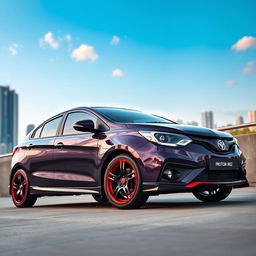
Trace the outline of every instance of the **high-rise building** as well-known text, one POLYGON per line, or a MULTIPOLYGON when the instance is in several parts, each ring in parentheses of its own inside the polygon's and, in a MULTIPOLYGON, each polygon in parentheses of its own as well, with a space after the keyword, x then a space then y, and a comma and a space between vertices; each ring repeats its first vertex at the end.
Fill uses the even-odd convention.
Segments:
POLYGON ((17 144, 18 138, 18 96, 14 90, 10 90, 9 86, 0 86, 0 154, 4 154, 12 152, 13 147, 17 144))
POLYGON ((202 126, 208 128, 214 128, 214 122, 213 111, 206 111, 201 113, 202 122, 202 126))
POLYGON ((251 122, 256 122, 256 110, 249 110, 247 114, 248 116, 248 120, 249 124, 251 122))
POLYGON ((179 124, 183 124, 183 120, 181 119, 177 119, 175 122, 179 124))
POLYGON ((35 127, 35 125, 33 124, 28 124, 26 130, 26 135, 28 135, 35 127))
MULTIPOLYGON (((255 122, 256 122, 256 110, 249 110, 247 114, 248 116, 248 123, 255 122)), ((249 131, 256 132, 256 126, 251 127, 249 129, 251 130, 249 131)))
POLYGON ((198 126, 198 122, 195 121, 191 121, 186 123, 187 125, 198 126))
POLYGON ((236 120, 236 123, 237 125, 242 124, 244 123, 244 119, 243 116, 238 116, 236 120))

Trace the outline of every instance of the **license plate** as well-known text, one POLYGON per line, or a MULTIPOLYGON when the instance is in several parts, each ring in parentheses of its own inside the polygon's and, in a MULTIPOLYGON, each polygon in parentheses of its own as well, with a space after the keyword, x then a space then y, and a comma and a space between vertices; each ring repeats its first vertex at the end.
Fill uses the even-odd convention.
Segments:
POLYGON ((212 170, 238 170, 239 168, 239 160, 237 159, 219 158, 213 158, 209 160, 209 169, 212 170))

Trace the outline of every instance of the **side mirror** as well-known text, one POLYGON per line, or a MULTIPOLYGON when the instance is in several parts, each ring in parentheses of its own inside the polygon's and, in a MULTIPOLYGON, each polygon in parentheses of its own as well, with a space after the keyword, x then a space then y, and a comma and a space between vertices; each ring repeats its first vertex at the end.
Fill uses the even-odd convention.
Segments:
POLYGON ((94 126, 94 122, 91 120, 83 120, 79 121, 73 124, 73 128, 78 131, 85 132, 90 132, 94 133, 96 131, 94 126))

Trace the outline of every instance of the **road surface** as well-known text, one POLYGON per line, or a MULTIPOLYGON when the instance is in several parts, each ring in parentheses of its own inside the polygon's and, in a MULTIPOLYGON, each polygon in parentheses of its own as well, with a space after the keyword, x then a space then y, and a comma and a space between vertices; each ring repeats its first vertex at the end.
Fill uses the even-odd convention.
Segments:
POLYGON ((34 207, 29 209, 18 209, 13 206, 10 198, 0 198, 0 255, 32 256, 77 255, 91 256, 96 255, 110 256, 119 255, 132 255, 139 256, 144 255, 155 256, 198 255, 209 256, 213 255, 256 256, 256 188, 241 188, 233 191, 230 197, 219 203, 203 203, 194 198, 192 194, 173 194, 151 197, 147 204, 140 210, 119 210, 107 204, 95 203, 91 196, 57 197, 40 198, 34 207))

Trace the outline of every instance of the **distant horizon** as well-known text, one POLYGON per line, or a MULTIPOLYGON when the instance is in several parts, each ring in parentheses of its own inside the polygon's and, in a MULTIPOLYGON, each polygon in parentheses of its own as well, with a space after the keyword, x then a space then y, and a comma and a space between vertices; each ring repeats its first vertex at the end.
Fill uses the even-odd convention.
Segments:
MULTIPOLYGON (((196 122, 198 125, 203 127, 202 123, 201 114, 206 111, 213 111, 214 128, 218 128, 227 126, 231 125, 235 125, 236 119, 240 116, 242 116, 244 120, 244 123, 248 123, 248 111, 255 110, 256 112, 256 109, 251 109, 245 110, 245 114, 237 114, 234 118, 233 122, 226 123, 218 125, 215 120, 215 111, 211 109, 207 110, 204 110, 200 112, 197 119, 192 120, 187 120, 182 118, 182 117, 174 119, 169 115, 164 115, 160 113, 152 112, 136 108, 128 107, 124 105, 123 106, 105 105, 106 106, 100 105, 92 105, 88 106, 84 105, 78 105, 76 106, 70 107, 56 112, 53 110, 51 115, 44 114, 41 116, 45 116, 45 118, 37 118, 38 122, 36 123, 32 121, 30 123, 24 124, 21 128, 20 121, 20 117, 19 120, 19 129, 18 140, 20 141, 26 136, 26 132, 27 126, 32 124, 36 127, 49 118, 57 114, 65 111, 69 109, 80 107, 114 107, 127 108, 142 111, 153 114, 156 114, 170 119, 173 121, 178 122, 182 121, 182 123, 180 124, 188 125, 188 123, 196 122)), ((0 86, 6 86, 10 88, 10 90, 14 90, 17 94, 17 92, 13 86, 9 85, 4 85, 0 84, 0 86)), ((21 116, 20 112, 18 116, 21 116)), ((19 96, 19 100, 20 102, 20 98, 19 96)))

